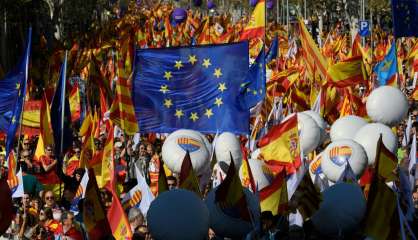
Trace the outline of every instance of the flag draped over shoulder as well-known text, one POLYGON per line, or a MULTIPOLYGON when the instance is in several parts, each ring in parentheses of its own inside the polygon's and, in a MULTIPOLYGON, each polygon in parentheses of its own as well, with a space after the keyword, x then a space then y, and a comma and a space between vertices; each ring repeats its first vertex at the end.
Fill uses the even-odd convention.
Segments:
POLYGON ((414 37, 418 36, 418 24, 417 26, 418 18, 418 2, 415 0, 392 0, 392 10, 394 25, 394 29, 395 37, 399 38, 400 37, 414 37))
POLYGON ((266 18, 265 13, 266 15, 266 9, 265 0, 259 0, 255 8, 252 13, 248 24, 245 28, 241 34, 241 40, 246 39, 257 38, 261 38, 265 35, 266 18))
POLYGON ((24 55, 17 66, 10 72, 6 75, 5 79, 0 81, 0 130, 7 132, 6 147, 6 160, 12 149, 16 132, 19 126, 26 94, 28 74, 29 63, 31 47, 31 39, 32 29, 29 28, 26 48, 24 55))
POLYGON ((112 235, 111 229, 108 221, 106 217, 106 212, 99 198, 100 194, 93 169, 88 169, 90 170, 84 174, 89 174, 89 179, 86 190, 85 197, 83 204, 83 222, 85 226, 89 239, 96 240, 103 239, 112 235))
POLYGON ((140 132, 159 132, 168 133, 182 128, 191 129, 207 133, 227 131, 247 134, 249 130, 249 109, 241 104, 239 97, 241 84, 245 81, 248 70, 248 42, 241 42, 233 44, 157 49, 145 49, 137 50, 136 57, 135 77, 133 87, 133 98, 135 106, 135 111, 139 124, 140 132))
POLYGON ((262 158, 263 158, 272 170, 274 172, 280 172, 284 167, 288 173, 296 172, 294 171, 301 164, 300 157, 300 146, 298 134, 298 126, 297 114, 295 114, 287 120, 278 125, 272 127, 268 133, 259 140, 258 145, 261 151, 260 153, 262 158))
POLYGON ((242 185, 236 169, 231 154, 231 160, 225 180, 220 184, 216 190, 215 195, 215 202, 219 205, 223 212, 229 216, 236 218, 240 218, 247 221, 251 220, 250 212, 249 212, 246 199, 242 185))
POLYGON ((67 58, 67 54, 65 54, 64 61, 62 65, 59 79, 56 87, 55 92, 51 105, 51 124, 53 132, 54 137, 55 149, 55 153, 58 159, 62 159, 63 154, 72 146, 72 138, 73 140, 71 125, 71 114, 69 102, 66 96, 66 84, 67 58))
POLYGON ((397 65, 398 67, 397 61, 396 50, 396 46, 395 42, 392 42, 392 45, 388 53, 383 60, 374 67, 374 71, 376 72, 379 86, 388 85, 396 86, 397 84, 396 85, 397 65))

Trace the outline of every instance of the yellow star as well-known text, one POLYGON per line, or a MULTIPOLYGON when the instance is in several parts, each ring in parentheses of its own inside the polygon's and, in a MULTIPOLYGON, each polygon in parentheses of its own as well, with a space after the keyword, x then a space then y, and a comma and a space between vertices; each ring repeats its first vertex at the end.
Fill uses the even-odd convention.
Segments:
POLYGON ((216 97, 215 102, 214 104, 218 106, 219 107, 221 107, 219 106, 223 104, 222 98, 217 98, 216 97))
POLYGON ((191 63, 193 66, 197 61, 196 55, 189 55, 189 61, 188 59, 189 63, 191 63))
POLYGON ((204 116, 205 115, 206 115, 208 119, 209 118, 213 115, 212 109, 208 108, 210 109, 206 109, 205 112, 204 116))
POLYGON ((213 64, 210 63, 210 59, 205 59, 202 61, 204 61, 202 65, 206 68, 207 68, 211 65, 213 64))
POLYGON ((183 67, 182 61, 175 61, 175 66, 177 69, 178 70, 182 67, 183 67))
POLYGON ((165 99, 164 101, 164 105, 166 108, 170 108, 173 104, 171 99, 165 99))
POLYGON ((165 71, 164 76, 164 78, 168 80, 169 82, 172 77, 172 72, 168 71, 165 71))
POLYGON ((176 109, 176 111, 175 116, 180 119, 183 115, 184 117, 184 114, 182 110, 180 109, 176 109))
POLYGON ((247 93, 251 92, 251 88, 247 88, 247 93))
POLYGON ((12 123, 13 125, 16 121, 16 119, 14 115, 12 119, 12 123))
POLYGON ((218 91, 219 90, 222 92, 226 90, 227 88, 225 83, 219 83, 218 91))
POLYGON ((255 90, 253 90, 253 95, 257 95, 257 91, 255 90))
POLYGON ((16 89, 20 89, 20 83, 16 83, 16 89))
POLYGON ((217 78, 221 78, 219 77, 222 76, 221 68, 216 68, 213 75, 217 77, 217 78))
POLYGON ((199 118, 196 112, 192 112, 189 118, 194 122, 198 120, 199 118))
POLYGON ((167 85, 161 85, 161 87, 159 91, 163 93, 164 94, 166 94, 169 90, 167 85))

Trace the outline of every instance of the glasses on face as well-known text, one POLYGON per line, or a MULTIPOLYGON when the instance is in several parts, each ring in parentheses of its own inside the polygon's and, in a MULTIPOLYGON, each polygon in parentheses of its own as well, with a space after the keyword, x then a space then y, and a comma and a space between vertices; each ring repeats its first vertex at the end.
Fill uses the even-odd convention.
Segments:
POLYGON ((45 199, 48 200, 54 200, 54 197, 52 196, 46 196, 45 199))
POLYGON ((45 150, 49 152, 53 150, 51 148, 48 148, 45 150))

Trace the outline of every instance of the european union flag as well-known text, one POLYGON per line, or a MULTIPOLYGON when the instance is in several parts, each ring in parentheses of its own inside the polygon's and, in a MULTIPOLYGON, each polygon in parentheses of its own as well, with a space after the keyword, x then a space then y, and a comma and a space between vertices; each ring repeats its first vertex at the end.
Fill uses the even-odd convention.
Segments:
POLYGON ((137 50, 135 61, 135 74, 133 86, 133 98, 136 116, 138 120, 140 132, 152 132, 169 133, 181 128, 192 129, 202 132, 209 133, 228 131, 238 133, 248 134, 249 128, 249 108, 240 105, 240 86, 245 81, 249 66, 248 57, 248 42, 242 42, 233 44, 186 47, 158 49, 145 49, 137 50))
POLYGON ((279 40, 277 35, 276 35, 270 47, 266 56, 266 58, 265 62, 268 63, 277 58, 279 46, 279 40))
POLYGON ((394 29, 395 37, 400 38, 398 37, 403 37, 418 36, 418 0, 392 0, 392 11, 394 24, 394 29))
POLYGON ((29 27, 28 33, 27 46, 26 44, 25 54, 20 61, 16 68, 9 72, 4 79, 0 81, 0 127, 2 131, 7 131, 6 148, 6 160, 13 147, 13 144, 17 129, 19 128, 23 106, 26 94, 26 88, 28 76, 28 71, 31 46, 31 37, 32 29, 29 27))
POLYGON ((388 53, 383 60, 375 66, 374 70, 376 73, 379 86, 387 85, 392 82, 393 83, 396 78, 397 68, 396 44, 395 40, 394 42, 393 40, 391 48, 388 53))
POLYGON ((61 160, 63 155, 72 145, 72 138, 73 140, 71 125, 71 115, 69 101, 66 95, 66 80, 67 58, 67 52, 66 54, 61 69, 60 75, 51 106, 51 124, 53 131, 55 147, 55 153, 57 158, 61 160))

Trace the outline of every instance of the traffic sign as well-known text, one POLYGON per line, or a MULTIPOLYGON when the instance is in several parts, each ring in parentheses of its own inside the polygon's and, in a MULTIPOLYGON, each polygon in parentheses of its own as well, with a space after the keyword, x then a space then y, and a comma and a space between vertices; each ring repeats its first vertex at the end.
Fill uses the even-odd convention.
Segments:
POLYGON ((363 21, 359 21, 359 35, 363 37, 369 36, 370 35, 370 31, 369 27, 370 27, 369 21, 365 20, 363 21))

